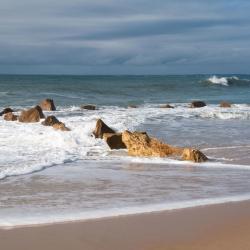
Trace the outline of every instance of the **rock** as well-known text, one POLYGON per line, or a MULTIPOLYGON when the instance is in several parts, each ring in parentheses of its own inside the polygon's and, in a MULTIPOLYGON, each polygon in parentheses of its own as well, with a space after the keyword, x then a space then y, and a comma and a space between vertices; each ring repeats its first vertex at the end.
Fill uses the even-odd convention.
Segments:
POLYGON ((42 123, 42 125, 47 126, 52 126, 57 123, 61 123, 60 122, 55 116, 48 116, 42 123))
POLYGON ((110 148, 111 149, 122 149, 126 148, 126 145, 123 143, 122 138, 122 134, 120 133, 104 133, 103 136, 103 138, 106 142, 110 148))
POLYGON ((122 134, 122 140, 123 142, 126 146, 128 150, 128 154, 131 156, 147 156, 160 157, 164 157, 175 154, 179 155, 181 154, 183 150, 178 148, 173 147, 169 145, 165 144, 158 140, 154 138, 150 138, 145 132, 134 132, 124 131, 122 134))
POLYGON ((51 99, 46 99, 42 101, 41 101, 39 105, 40 106, 42 110, 47 111, 55 111, 56 109, 55 104, 54 106, 54 101, 51 99))
POLYGON ((64 123, 60 122, 53 124, 52 127, 57 130, 66 131, 70 131, 70 129, 66 127, 64 123))
POLYGON ((18 117, 18 116, 13 114, 12 112, 9 112, 4 115, 4 120, 9 121, 17 121, 18 117))
POLYGON ((128 105, 128 108, 137 108, 137 106, 135 105, 128 105))
POLYGON ((231 103, 224 101, 223 100, 220 104, 220 107, 225 108, 230 108, 232 106, 231 103))
POLYGON ((115 131, 109 127, 100 119, 98 119, 96 123, 96 126, 94 131, 93 132, 93 133, 96 139, 97 138, 103 138, 103 134, 106 133, 115 133, 115 131))
POLYGON ((208 160, 208 158, 200 151, 195 149, 185 148, 183 151, 182 156, 182 160, 186 160, 196 162, 204 162, 208 160))
POLYGON ((199 108, 207 106, 206 105, 206 103, 202 101, 193 101, 190 106, 192 108, 199 108))
POLYGON ((173 109, 174 107, 168 104, 164 104, 166 105, 161 105, 160 108, 168 108, 173 109))
POLYGON ((31 108, 32 109, 22 111, 21 114, 18 119, 20 121, 18 122, 30 123, 35 122, 39 122, 40 120, 40 118, 44 118, 44 115, 42 111, 40 106, 35 106, 37 107, 31 108))
POLYGON ((81 109, 92 110, 96 110, 96 106, 94 105, 88 104, 86 105, 81 105, 81 109))
POLYGON ((9 107, 4 109, 2 110, 4 111, 0 112, 0 116, 4 115, 5 114, 11 112, 15 112, 10 108, 9 107))
POLYGON ((155 138, 150 137, 144 132, 134 132, 132 133, 128 131, 124 131, 122 134, 122 141, 126 146, 128 150, 128 154, 131 156, 143 156, 160 157, 164 157, 173 155, 177 156, 181 156, 183 160, 188 160, 196 162, 203 162, 207 160, 207 157, 201 152, 199 150, 186 148, 185 149, 172 146, 164 143, 155 138))

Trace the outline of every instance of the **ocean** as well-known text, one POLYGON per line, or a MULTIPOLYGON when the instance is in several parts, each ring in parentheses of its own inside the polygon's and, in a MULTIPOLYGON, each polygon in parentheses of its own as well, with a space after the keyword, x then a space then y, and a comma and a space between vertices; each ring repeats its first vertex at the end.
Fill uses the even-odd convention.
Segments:
POLYGON ((0 227, 9 227, 25 225, 69 221, 165 210, 250 199, 250 75, 226 75, 138 76, 66 76, 26 75, 0 75, 0 110, 6 107, 11 107, 17 112, 34 106, 44 99, 49 98, 54 100, 57 110, 52 112, 43 112, 47 115, 53 114, 70 128, 70 132, 57 131, 50 127, 43 126, 39 123, 28 124, 4 121, 0 116, 0 227), (198 148, 210 158, 207 163, 195 163, 166 158, 128 157, 125 150, 110 150, 103 140, 93 138, 92 133, 99 118, 116 130, 145 131, 150 135, 172 145, 198 148), (201 100, 207 103, 206 107, 191 110, 188 105, 194 100, 201 100), (96 104, 98 109, 93 111, 80 109, 81 104, 96 104), (229 101, 234 105, 230 108, 219 108, 220 101, 229 101), (174 109, 159 108, 166 103, 173 105, 174 109), (136 105, 138 108, 128 108, 128 105, 136 105))

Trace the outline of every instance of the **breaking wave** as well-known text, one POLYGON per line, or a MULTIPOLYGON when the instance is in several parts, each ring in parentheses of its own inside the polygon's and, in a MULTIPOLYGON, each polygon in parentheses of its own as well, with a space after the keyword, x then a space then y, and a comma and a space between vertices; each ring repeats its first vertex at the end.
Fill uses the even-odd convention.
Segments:
POLYGON ((235 83, 243 83, 250 82, 250 80, 246 79, 242 79, 238 77, 234 76, 230 77, 219 77, 215 75, 209 78, 205 81, 211 84, 215 84, 219 85, 228 86, 235 83))

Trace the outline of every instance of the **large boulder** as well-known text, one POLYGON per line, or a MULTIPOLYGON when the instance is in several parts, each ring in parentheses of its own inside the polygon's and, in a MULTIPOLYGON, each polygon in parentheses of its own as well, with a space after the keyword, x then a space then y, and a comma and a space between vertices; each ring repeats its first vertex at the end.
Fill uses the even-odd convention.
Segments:
POLYGON ((9 112, 4 115, 4 120, 9 121, 17 121, 18 117, 18 116, 13 114, 12 112, 9 112))
POLYGON ((61 123, 60 122, 55 116, 50 116, 46 117, 46 118, 42 123, 42 125, 47 126, 52 126, 57 123, 61 123))
POLYGON ((54 106, 54 101, 51 99, 46 99, 42 101, 41 101, 39 105, 40 106, 42 110, 47 111, 55 111, 56 109, 55 104, 54 106))
POLYGON ((179 155, 181 154, 183 150, 163 143, 160 141, 154 138, 150 138, 147 134, 146 132, 134 132, 124 131, 122 134, 122 140, 123 142, 126 146, 128 150, 128 154, 131 156, 146 156, 161 157, 165 157, 171 155, 175 155, 173 154, 179 155))
POLYGON ((57 130, 65 131, 69 131, 71 130, 67 127, 66 127, 64 123, 60 122, 53 124, 52 127, 57 130))
POLYGON ((128 154, 131 156, 137 156, 141 157, 145 156, 150 157, 164 157, 173 155, 174 156, 180 156, 184 160, 188 160, 196 162, 203 162, 207 160, 207 157, 201 152, 199 150, 186 148, 186 149, 171 146, 160 141, 158 139, 149 137, 146 132, 134 132, 124 131, 122 134, 122 141, 126 146, 128 150, 128 154))
POLYGON ((86 104, 88 105, 81 105, 81 109, 92 110, 96 110, 96 106, 91 104, 86 104))
POLYGON ((195 149, 185 148, 183 151, 182 156, 182 160, 184 160, 196 162, 204 162, 208 160, 208 158, 200 151, 195 149))
POLYGON ((207 106, 206 105, 206 103, 202 101, 193 101, 190 106, 192 108, 199 108, 207 106))
POLYGON ((120 133, 104 133, 103 136, 103 138, 106 142, 110 148, 111 149, 122 149, 126 148, 126 145, 123 143, 122 138, 122 134, 120 133))
POLYGON ((106 133, 115 133, 115 131, 108 126, 100 119, 98 119, 96 123, 96 126, 94 131, 93 132, 93 133, 96 139, 97 138, 103 138, 103 134, 106 133))
POLYGON ((20 115, 18 121, 19 119, 19 123, 20 122, 28 123, 39 122, 41 118, 44 118, 44 115, 42 111, 40 106, 35 106, 37 107, 31 108, 32 109, 22 111, 20 115))
POLYGON ((14 112, 11 108, 7 107, 9 108, 4 108, 2 112, 0 112, 0 116, 4 115, 5 114, 10 112, 14 112))
POLYGON ((232 106, 231 103, 224 101, 223 100, 220 104, 220 107, 225 108, 230 108, 232 106))

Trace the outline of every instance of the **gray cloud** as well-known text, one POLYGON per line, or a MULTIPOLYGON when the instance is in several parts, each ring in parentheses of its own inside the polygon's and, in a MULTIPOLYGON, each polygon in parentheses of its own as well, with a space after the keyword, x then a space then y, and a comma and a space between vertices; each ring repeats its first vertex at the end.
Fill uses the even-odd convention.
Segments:
POLYGON ((46 0, 40 1, 22 0, 0 0, 1 4, 0 13, 0 73, 24 72, 51 73, 95 74, 130 73, 134 74, 151 73, 186 73, 211 73, 215 72, 240 73, 250 73, 248 67, 250 60, 249 38, 250 18, 248 12, 250 8, 250 2, 245 0, 216 1, 188 0, 157 0, 153 1, 143 0, 129 0, 125 1, 117 0, 74 0, 70 1, 62 0, 46 0))

